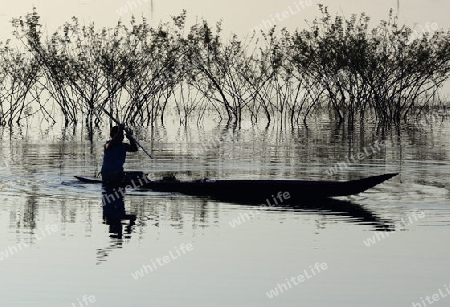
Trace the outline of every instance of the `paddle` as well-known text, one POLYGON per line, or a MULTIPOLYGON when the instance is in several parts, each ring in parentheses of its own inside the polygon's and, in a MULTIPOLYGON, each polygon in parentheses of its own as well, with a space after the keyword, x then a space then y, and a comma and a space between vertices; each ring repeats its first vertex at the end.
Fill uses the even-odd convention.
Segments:
MULTIPOLYGON (((152 160, 153 158, 149 152, 136 140, 133 135, 129 134, 126 134, 143 150, 152 160)), ((119 125, 122 125, 113 115, 102 106, 99 107, 113 120, 113 121, 119 125)))

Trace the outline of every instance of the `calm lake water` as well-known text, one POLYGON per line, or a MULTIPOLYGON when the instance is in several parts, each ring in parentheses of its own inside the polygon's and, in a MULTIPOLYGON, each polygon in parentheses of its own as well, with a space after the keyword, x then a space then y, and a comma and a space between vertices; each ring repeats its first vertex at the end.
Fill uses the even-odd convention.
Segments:
POLYGON ((450 278, 448 237, 450 233, 450 122, 423 124, 382 131, 371 126, 357 127, 355 133, 349 133, 346 128, 319 121, 308 128, 265 127, 246 125, 236 132, 224 126, 179 127, 175 121, 155 128, 136 128, 137 138, 154 154, 152 161, 142 151, 128 157, 127 170, 144 170, 154 179, 173 172, 180 179, 204 178, 223 179, 300 179, 345 180, 398 171, 398 176, 362 194, 338 199, 331 203, 312 202, 260 211, 247 221, 255 207, 173 194, 128 190, 123 200, 126 217, 121 223, 114 222, 114 211, 103 210, 101 186, 78 183, 72 175, 94 175, 101 169, 102 145, 107 138, 104 131, 97 131, 91 140, 84 129, 39 128, 35 125, 1 130, 0 233, 0 298, 1 306, 137 306, 411 306, 415 303, 428 307, 427 297, 441 307, 449 304, 450 278), (330 176, 330 168, 352 156, 358 158, 330 176), (374 144, 385 141, 378 150, 374 144))

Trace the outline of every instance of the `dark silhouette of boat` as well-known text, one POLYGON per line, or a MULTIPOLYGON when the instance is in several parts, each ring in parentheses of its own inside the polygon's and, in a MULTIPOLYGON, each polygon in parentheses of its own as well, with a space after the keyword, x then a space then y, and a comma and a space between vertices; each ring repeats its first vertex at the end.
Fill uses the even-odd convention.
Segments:
MULTIPOLYGON (((187 181, 180 181, 173 178, 165 178, 161 180, 150 181, 142 172, 129 172, 124 185, 133 187, 143 190, 149 190, 161 192, 178 193, 204 198, 241 204, 258 206, 258 210, 278 210, 314 212, 321 214, 346 217, 350 217, 352 222, 359 224, 371 225, 378 231, 391 231, 396 230, 392 222, 382 219, 366 208, 350 201, 331 198, 339 196, 346 196, 361 193, 397 175, 394 173, 368 177, 362 179, 346 181, 316 181, 294 180, 211 180, 207 179, 187 181)), ((74 176, 79 180, 86 183, 103 183, 100 178, 80 176, 74 176)), ((115 187, 119 193, 110 193, 110 195, 123 195, 123 187, 115 187)))
MULTIPOLYGON (((146 176, 141 172, 131 172, 127 174, 127 178, 122 185, 136 188, 162 192, 178 193, 195 196, 208 197, 219 200, 236 202, 253 203, 265 203, 270 206, 274 205, 276 206, 283 202, 292 201, 318 199, 324 199, 333 197, 354 195, 365 191, 397 175, 397 173, 393 173, 374 176, 348 181, 321 181, 299 180, 213 180, 209 179, 195 180, 185 180, 181 181, 174 178, 164 178, 161 180, 148 180, 146 176)), ((88 183, 102 183, 101 179, 97 178, 81 176, 75 176, 78 180, 88 183)))

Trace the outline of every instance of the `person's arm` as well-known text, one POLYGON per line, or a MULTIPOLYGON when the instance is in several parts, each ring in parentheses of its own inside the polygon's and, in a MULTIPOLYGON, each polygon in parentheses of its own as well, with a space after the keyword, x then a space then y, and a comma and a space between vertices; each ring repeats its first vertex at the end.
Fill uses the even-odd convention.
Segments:
POLYGON ((133 135, 133 131, 129 128, 126 128, 125 130, 127 139, 130 141, 130 145, 127 149, 127 151, 132 152, 136 152, 138 151, 138 147, 132 136, 133 135))
POLYGON ((109 141, 105 144, 105 148, 107 151, 110 147, 114 146, 119 145, 122 143, 123 137, 123 129, 120 125, 119 128, 119 129, 117 134, 109 141))

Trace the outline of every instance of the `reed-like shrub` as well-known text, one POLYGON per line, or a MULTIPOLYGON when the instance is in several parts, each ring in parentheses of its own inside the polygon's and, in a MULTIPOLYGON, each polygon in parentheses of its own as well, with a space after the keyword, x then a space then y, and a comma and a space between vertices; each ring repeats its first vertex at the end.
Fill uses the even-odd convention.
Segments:
POLYGON ((189 27, 186 24, 186 11, 155 27, 150 26, 144 17, 140 22, 133 18, 128 26, 119 21, 114 28, 96 29, 95 24, 81 25, 75 16, 49 37, 44 36, 37 11, 13 20, 15 38, 21 43, 13 50, 10 42, 3 44, 0 53, 0 116, 0 125, 10 125, 40 110, 48 119, 54 116, 51 105, 56 105, 66 124, 75 123, 83 119, 91 129, 104 118, 100 108, 106 108, 128 124, 147 125, 163 119, 168 110, 175 110, 183 124, 193 115, 213 111, 222 119, 232 123, 239 123, 244 119, 288 122, 295 124, 307 120, 315 110, 326 108, 339 121, 353 122, 371 115, 382 123, 398 122, 413 116, 439 101, 439 91, 450 75, 450 33, 443 30, 417 35, 408 26, 400 26, 391 11, 387 19, 374 28, 369 27, 369 17, 364 14, 349 17, 332 16, 326 7, 320 5, 321 17, 314 20, 308 28, 294 31, 274 28, 242 39, 235 35, 224 41, 221 22, 211 26, 205 19, 189 27), (50 97, 43 103, 40 97, 50 97))

